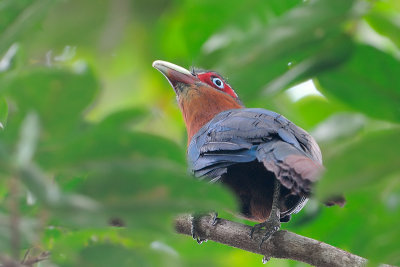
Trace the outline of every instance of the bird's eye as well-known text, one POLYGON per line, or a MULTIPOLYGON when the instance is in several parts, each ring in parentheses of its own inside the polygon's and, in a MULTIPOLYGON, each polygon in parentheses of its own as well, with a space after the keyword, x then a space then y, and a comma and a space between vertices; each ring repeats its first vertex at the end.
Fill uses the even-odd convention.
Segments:
POLYGON ((213 79, 212 77, 212 82, 219 88, 223 89, 224 87, 224 85, 221 79, 216 77, 214 77, 213 79))

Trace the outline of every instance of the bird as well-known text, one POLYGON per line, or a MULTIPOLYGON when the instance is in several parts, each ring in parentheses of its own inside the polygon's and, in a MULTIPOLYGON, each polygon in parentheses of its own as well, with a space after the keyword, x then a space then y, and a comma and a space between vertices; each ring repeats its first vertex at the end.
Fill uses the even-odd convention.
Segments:
MULTIPOLYGON (((152 66, 161 72, 167 79, 174 90, 186 127, 188 137, 187 158, 190 172, 196 177, 214 183, 221 183, 229 188, 237 198, 240 210, 240 216, 259 223, 253 226, 249 234, 251 238, 256 230, 264 232, 260 245, 281 228, 281 222, 288 222, 293 214, 297 213, 304 207, 312 193, 313 185, 317 182, 324 170, 321 151, 317 143, 311 135, 278 113, 261 108, 246 108, 232 87, 219 73, 196 68, 187 69, 166 61, 156 60, 152 66)), ((343 197, 339 197, 329 200, 326 205, 336 204, 343 207, 345 201, 343 197)))

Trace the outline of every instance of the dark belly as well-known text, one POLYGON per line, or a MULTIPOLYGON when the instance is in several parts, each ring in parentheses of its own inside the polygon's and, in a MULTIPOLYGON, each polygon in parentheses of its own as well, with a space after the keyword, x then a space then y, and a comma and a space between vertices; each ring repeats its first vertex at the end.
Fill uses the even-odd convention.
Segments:
MULTIPOLYGON (((242 215, 248 219, 254 221, 263 222, 268 218, 271 211, 275 176, 272 172, 267 171, 263 164, 256 161, 248 163, 241 163, 230 166, 225 174, 221 178, 222 183, 228 186, 236 195, 240 204, 240 210, 242 215)), ((281 216, 281 221, 285 222, 290 219, 290 214, 304 201, 305 197, 291 194, 289 190, 283 186, 281 186, 279 205, 281 216)))

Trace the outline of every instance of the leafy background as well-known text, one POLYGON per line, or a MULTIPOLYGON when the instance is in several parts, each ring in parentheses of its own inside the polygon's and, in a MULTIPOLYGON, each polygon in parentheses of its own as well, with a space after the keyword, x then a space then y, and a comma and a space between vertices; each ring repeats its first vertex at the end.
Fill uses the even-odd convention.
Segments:
MULTIPOLYGON (((320 200, 331 194, 345 192, 348 204, 343 208, 325 208, 315 199, 284 228, 339 247, 377 262, 400 264, 400 156, 400 2, 396 0, 359 1, 353 0, 292 0, 246 1, 92 0, 70 1, 46 0, 1 0, 0 8, 0 259, 5 262, 11 258, 20 260, 29 248, 28 258, 51 250, 51 259, 36 265, 43 266, 249 266, 261 264, 262 257, 211 242, 199 245, 188 237, 174 234, 172 224, 174 215, 183 212, 218 210, 223 217, 241 221, 224 211, 236 209, 232 196, 222 188, 190 179, 186 172, 185 154, 186 132, 172 90, 162 76, 150 66, 153 60, 162 59, 187 67, 193 65, 219 71, 227 77, 248 107, 261 107, 277 111, 313 134, 321 145, 327 170, 325 177, 316 189, 316 198, 320 200), (288 89, 305 81, 314 84, 322 95, 308 94, 298 99, 299 89, 288 89), (109 227, 107 222, 118 217, 125 222, 126 228, 109 227)), ((273 259, 268 264, 272 266, 305 266, 292 261, 273 259)))

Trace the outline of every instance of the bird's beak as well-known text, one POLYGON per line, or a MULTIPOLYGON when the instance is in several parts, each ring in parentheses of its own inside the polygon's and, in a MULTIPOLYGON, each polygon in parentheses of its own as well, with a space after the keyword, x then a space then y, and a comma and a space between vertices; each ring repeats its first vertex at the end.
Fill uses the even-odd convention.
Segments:
POLYGON ((185 87, 189 86, 199 81, 196 75, 192 74, 191 72, 186 69, 174 64, 165 61, 157 60, 153 62, 152 66, 158 70, 167 78, 171 85, 174 89, 176 94, 179 95, 185 87))

